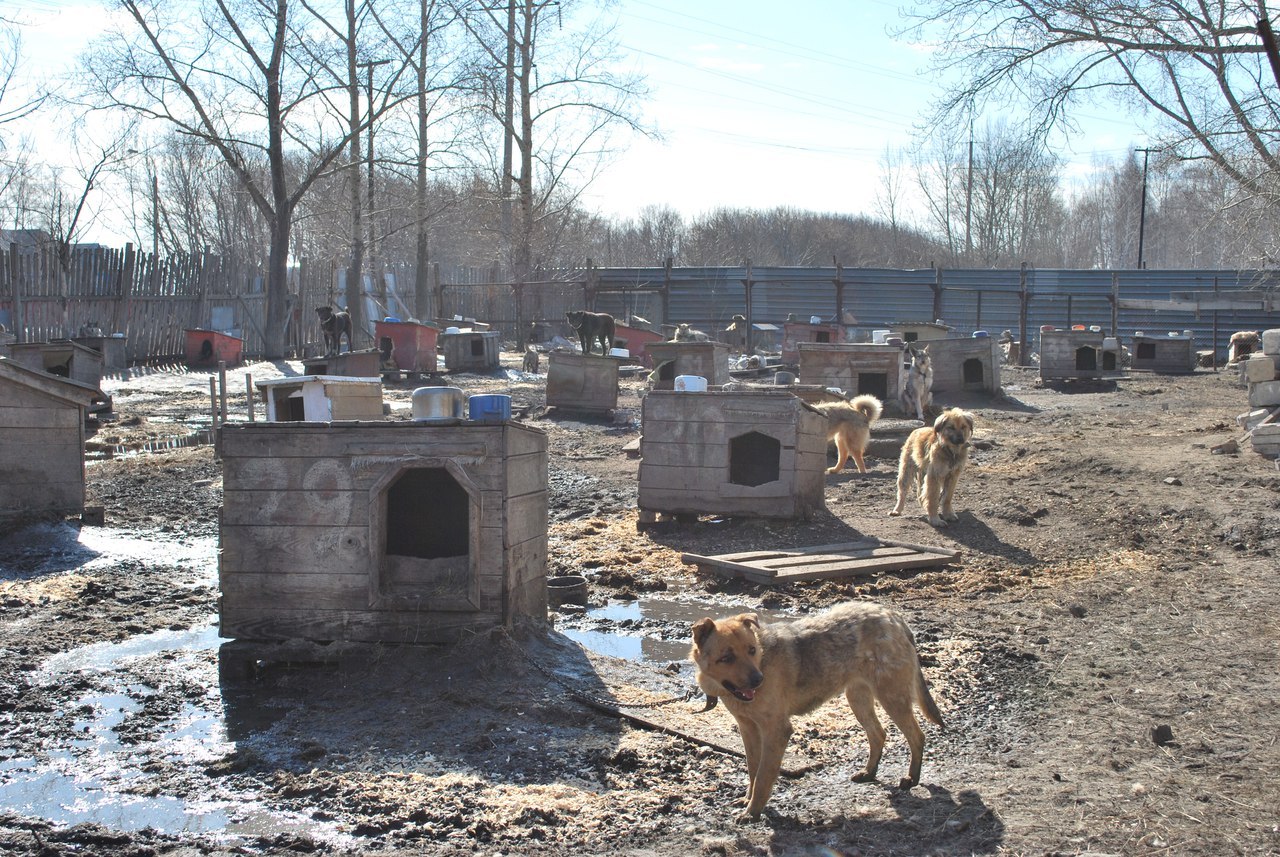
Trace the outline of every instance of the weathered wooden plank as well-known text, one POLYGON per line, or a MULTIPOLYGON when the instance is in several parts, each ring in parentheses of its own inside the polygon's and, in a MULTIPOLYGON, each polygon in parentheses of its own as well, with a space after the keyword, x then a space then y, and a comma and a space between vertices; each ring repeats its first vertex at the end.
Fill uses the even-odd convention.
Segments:
POLYGON ((527 494, 517 497, 508 498, 506 508, 506 544, 517 544, 539 536, 546 538, 548 499, 546 490, 527 494))
POLYGON ((369 496, 367 491, 335 490, 318 488, 308 491, 278 490, 223 490, 223 523, 228 526, 257 525, 282 526, 315 526, 366 527, 369 522, 369 496))
POLYGON ((275 526, 229 526, 224 524, 221 529, 220 577, 241 572, 253 572, 275 568, 305 568, 312 572, 330 574, 345 574, 360 568, 368 568, 370 562, 369 531, 367 527, 299 526, 287 528, 275 526))
POLYGON ((748 485, 736 484, 729 481, 730 471, 729 466, 713 467, 702 467, 693 462, 683 463, 672 463, 662 457, 650 454, 650 447, 645 447, 645 455, 639 469, 639 488, 660 491, 699 491, 717 496, 726 495, 736 495, 760 497, 791 494, 795 489, 790 476, 793 471, 794 454, 786 450, 780 457, 779 478, 759 485, 748 485))
POLYGON ((502 616, 491 613, 452 613, 435 611, 419 613, 393 610, 344 611, 296 609, 246 608, 229 615, 225 611, 220 618, 219 635, 226 638, 271 640, 298 638, 314 640, 402 643, 453 643, 468 633, 479 633, 502 624, 502 616))
POLYGON ((682 563, 698 565, 701 570, 733 577, 738 577, 764 585, 830 579, 867 574, 888 570, 900 570, 948 564, 956 556, 956 551, 874 540, 854 543, 779 551, 749 551, 717 556, 704 556, 686 553, 682 555, 682 563))
POLYGON ((220 582, 222 597, 222 609, 234 611, 259 608, 266 604, 300 604, 316 609, 357 610, 369 609, 370 581, 368 573, 354 570, 350 573, 316 572, 308 569, 285 573, 271 572, 264 573, 245 571, 225 575, 220 582))
POLYGON ((325 458, 357 457, 394 459, 415 456, 432 458, 473 459, 494 457, 503 455, 502 425, 479 425, 462 428, 433 426, 411 421, 387 421, 374 424, 363 423, 355 435, 345 427, 333 427, 320 423, 276 423, 230 424, 223 428, 223 457, 287 458, 292 457, 325 458))

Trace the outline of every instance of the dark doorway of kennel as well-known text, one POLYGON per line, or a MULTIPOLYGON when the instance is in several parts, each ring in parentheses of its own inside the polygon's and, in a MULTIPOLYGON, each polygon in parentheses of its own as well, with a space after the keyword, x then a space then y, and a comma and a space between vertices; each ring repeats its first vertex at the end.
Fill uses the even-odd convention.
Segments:
POLYGON ((867 394, 872 395, 883 401, 888 398, 888 372, 859 372, 856 379, 856 395, 862 395, 867 394))
POLYGON ((482 358, 486 355, 484 339, 480 337, 472 337, 469 342, 470 348, 470 353, 472 357, 482 358))
POLYGON ((276 421, 284 422, 289 421, 305 421, 305 400, 300 387, 289 387, 277 386, 268 393, 274 398, 274 410, 276 417, 276 421))
POLYGON ((1075 351, 1075 369, 1085 371, 1093 371, 1097 370, 1097 351, 1094 347, 1082 346, 1075 351))
POLYGON ((753 431, 731 439, 729 443, 729 480, 732 484, 754 487, 779 480, 781 473, 781 442, 777 439, 761 433, 753 431))
POLYGON ((657 368, 657 378, 659 382, 674 382, 677 370, 677 361, 673 360, 669 360, 660 364, 657 368))
POLYGON ((1117 353, 1111 349, 1103 352, 1102 358, 1103 368, 1104 371, 1117 371, 1117 353))
POLYGON ((1156 359, 1156 348, 1155 343, 1149 342, 1142 342, 1137 344, 1135 359, 1151 361, 1156 359))
POLYGON ((962 382, 965 390, 975 390, 979 391, 985 389, 985 367, 981 359, 974 357, 965 360, 962 366, 962 382))
POLYGON ((437 609, 470 609, 473 605, 475 536, 478 531, 478 502, 448 467, 409 467, 399 472, 382 491, 381 538, 383 552, 378 595, 399 600, 410 599, 425 603, 437 609))
POLYGON ((829 344, 831 341, 830 331, 815 331, 815 337, 814 342, 819 343, 829 344))

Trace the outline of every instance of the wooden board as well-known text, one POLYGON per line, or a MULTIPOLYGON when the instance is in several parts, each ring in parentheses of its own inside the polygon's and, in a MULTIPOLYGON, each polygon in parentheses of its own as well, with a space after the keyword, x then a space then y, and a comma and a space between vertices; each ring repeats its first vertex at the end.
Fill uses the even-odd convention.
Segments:
POLYGON ((869 537, 857 542, 780 550, 759 550, 712 556, 682 553, 682 562, 696 565, 702 570, 728 577, 734 577, 765 585, 830 579, 869 574, 876 572, 945 565, 958 555, 958 551, 937 547, 918 545, 869 537))

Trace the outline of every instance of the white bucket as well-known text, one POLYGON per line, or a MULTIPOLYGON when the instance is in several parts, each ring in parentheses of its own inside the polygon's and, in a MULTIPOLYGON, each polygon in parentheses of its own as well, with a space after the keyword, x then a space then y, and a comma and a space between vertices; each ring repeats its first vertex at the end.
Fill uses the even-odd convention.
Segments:
POLYGON ((458 327, 454 326, 445 327, 444 334, 459 334, 462 330, 458 327))
POLYGON ((872 344, 885 344, 886 341, 891 331, 887 329, 878 329, 872 331, 872 344))
POLYGON ((704 376, 688 375, 680 375, 675 377, 674 382, 674 390, 684 392, 705 392, 707 389, 707 380, 704 376))
POLYGON ((611 348, 609 354, 610 357, 628 358, 630 357, 629 350, 624 348, 611 348))
POLYGON ((815 325, 820 324, 822 320, 820 316, 814 315, 810 317, 810 324, 815 325))

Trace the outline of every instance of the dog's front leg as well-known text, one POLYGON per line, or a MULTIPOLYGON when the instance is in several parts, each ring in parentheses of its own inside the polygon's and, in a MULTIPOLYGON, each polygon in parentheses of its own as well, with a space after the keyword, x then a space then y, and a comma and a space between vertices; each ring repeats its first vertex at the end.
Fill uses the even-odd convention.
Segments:
POLYGON ((931 468, 925 475, 921 498, 929 523, 936 527, 943 527, 948 525, 939 514, 939 506, 943 499, 942 495, 945 489, 945 480, 937 475, 931 468))
POLYGON ((759 727, 760 741, 759 757, 746 810, 739 818, 740 822, 757 818, 770 798, 781 768, 781 764, 792 730, 789 720, 785 719, 777 723, 764 724, 759 727))
POLYGON ((957 469, 949 473, 944 483, 942 493, 942 500, 941 517, 947 521, 953 521, 958 520, 958 515, 953 511, 952 507, 955 490, 957 486, 961 470, 957 469))

